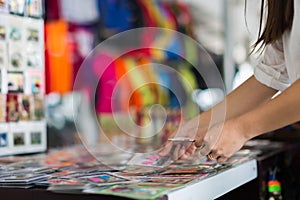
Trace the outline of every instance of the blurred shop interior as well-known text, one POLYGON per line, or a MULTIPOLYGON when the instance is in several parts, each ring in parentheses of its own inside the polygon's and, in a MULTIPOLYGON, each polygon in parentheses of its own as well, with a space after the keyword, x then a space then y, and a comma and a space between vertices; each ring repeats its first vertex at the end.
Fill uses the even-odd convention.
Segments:
MULTIPOLYGON (((260 0, 245 1, 237 0, 58 0, 31 1, 27 0, 0 0, 0 13, 4 20, 0 20, 0 39, 1 95, 0 104, 2 111, 0 129, 11 131, 13 136, 0 135, 0 149, 5 148, 1 156, 40 152, 84 144, 90 147, 108 140, 118 147, 131 151, 133 143, 138 143, 141 153, 151 147, 158 148, 177 130, 181 122, 191 119, 221 101, 224 97, 252 75, 260 52, 251 54, 252 46, 258 35, 260 12, 260 0), (7 141, 13 141, 15 146, 9 146, 7 141), (22 129, 29 129, 28 135, 22 129)), ((256 149, 258 165, 258 178, 248 186, 256 189, 262 199, 269 195, 267 188, 269 178, 277 173, 282 185, 285 196, 300 195, 293 187, 299 184, 297 169, 299 165, 298 145, 300 124, 296 123, 261 136, 248 145, 256 149)))
MULTIPOLYGON (((107 67, 107 71, 100 80, 95 96, 96 113, 105 132, 115 132, 116 128, 110 117, 113 111, 109 108, 110 101, 104 100, 111 98, 114 86, 123 74, 132 69, 130 65, 144 65, 152 63, 161 63, 175 69, 180 74, 174 75, 169 75, 152 70, 148 73, 141 70, 136 75, 141 77, 140 84, 133 80, 128 82, 126 87, 130 90, 136 84, 142 85, 148 82, 163 79, 165 75, 170 82, 178 81, 177 88, 182 95, 181 102, 175 102, 170 91, 160 88, 152 88, 149 84, 142 89, 135 91, 128 106, 136 112, 157 103, 172 109, 178 108, 180 103, 183 108, 190 108, 186 112, 191 117, 209 108, 218 102, 229 92, 252 75, 253 65, 255 65, 255 55, 250 55, 251 45, 257 36, 259 12, 258 1, 248 1, 246 15, 244 15, 244 2, 231 0, 227 1, 211 1, 208 5, 207 1, 194 1, 190 0, 170 1, 99 1, 98 4, 94 1, 87 2, 66 0, 55 1, 45 1, 45 44, 46 52, 45 56, 46 66, 46 110, 49 133, 49 145, 58 146, 76 142, 75 128, 73 122, 73 112, 72 101, 79 106, 81 102, 73 99, 73 95, 77 95, 78 90, 73 91, 74 82, 79 69, 88 55, 102 42, 115 35, 125 31, 143 27, 156 27, 174 30, 184 34, 189 37, 206 51, 201 54, 194 43, 189 47, 186 41, 180 41, 176 39, 176 35, 161 34, 162 40, 161 48, 165 48, 166 52, 158 52, 142 49, 122 57, 107 67), (197 67, 216 64, 219 75, 225 82, 213 84, 208 88, 197 67), (191 60, 199 66, 194 66, 175 54, 178 50, 187 60, 191 60), (179 75, 187 80, 190 87, 186 87, 184 82, 179 75), (149 95, 143 95, 141 90, 145 91, 149 95), (175 53, 167 53, 169 49, 175 53), (170 42, 164 45, 165 41, 170 42), (105 81, 110 81, 107 85, 105 81)), ((95 75, 95 66, 91 65, 81 72, 92 75, 86 80, 82 80, 87 87, 98 79, 95 75)), ((88 111, 81 111, 88 116, 78 120, 91 133, 98 130, 88 117, 90 110, 88 111)), ((115 48, 110 51, 105 52, 106 59, 111 59, 115 57, 115 48)), ((101 54, 97 59, 97 66, 101 64, 101 54)), ((118 113, 123 113, 127 108, 123 107, 118 113)), ((219 77, 205 77, 209 79, 216 79, 219 77)), ((86 136, 94 140, 93 136, 86 136)), ((121 46, 116 45, 117 50, 121 46)), ((122 104, 120 101, 115 104, 122 104)))

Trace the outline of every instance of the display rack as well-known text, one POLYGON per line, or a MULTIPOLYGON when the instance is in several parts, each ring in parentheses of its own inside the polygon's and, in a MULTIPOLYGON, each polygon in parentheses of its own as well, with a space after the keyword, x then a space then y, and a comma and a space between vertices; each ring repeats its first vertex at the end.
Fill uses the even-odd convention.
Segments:
POLYGON ((42 1, 1 1, 0 10, 0 81, 0 138, 0 156, 46 151, 46 124, 44 112, 45 77, 44 73, 45 69, 44 54, 44 21, 42 18, 42 1))

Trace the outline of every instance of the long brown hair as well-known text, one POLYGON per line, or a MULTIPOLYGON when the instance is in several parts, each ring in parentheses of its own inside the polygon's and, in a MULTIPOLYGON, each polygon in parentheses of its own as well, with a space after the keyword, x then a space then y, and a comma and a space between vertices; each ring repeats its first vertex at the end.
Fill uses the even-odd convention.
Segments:
POLYGON ((259 46, 263 47, 268 44, 272 43, 281 37, 285 31, 291 29, 293 21, 294 11, 294 5, 293 0, 267 0, 267 17, 265 25, 263 32, 261 32, 262 30, 262 23, 264 15, 265 9, 265 0, 262 0, 261 4, 260 25, 259 27, 258 38, 254 45, 254 49, 259 46))

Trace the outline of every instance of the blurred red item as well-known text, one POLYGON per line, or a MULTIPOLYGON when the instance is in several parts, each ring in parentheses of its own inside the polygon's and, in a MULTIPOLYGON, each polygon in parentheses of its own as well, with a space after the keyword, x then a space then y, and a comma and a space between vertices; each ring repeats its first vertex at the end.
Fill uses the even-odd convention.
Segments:
POLYGON ((64 93, 68 92, 72 90, 73 76, 73 69, 71 57, 71 44, 68 38, 68 23, 62 20, 58 20, 56 21, 46 22, 45 27, 45 43, 46 77, 46 93, 55 92, 64 93))

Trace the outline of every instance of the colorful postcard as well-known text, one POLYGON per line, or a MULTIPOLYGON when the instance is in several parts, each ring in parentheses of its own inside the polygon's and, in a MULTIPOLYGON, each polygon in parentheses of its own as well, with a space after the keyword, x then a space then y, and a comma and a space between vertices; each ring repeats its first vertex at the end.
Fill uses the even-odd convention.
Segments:
POLYGON ((12 14, 20 15, 24 15, 25 5, 25 0, 10 0, 9 3, 9 12, 12 14))
POLYGON ((7 97, 6 103, 7 117, 7 121, 10 122, 15 122, 19 121, 20 117, 19 108, 19 99, 18 101, 19 95, 15 94, 8 94, 7 97))
POLYGON ((12 26, 11 28, 10 26, 9 33, 9 40, 15 42, 21 42, 22 40, 22 33, 23 35, 21 28, 17 26, 12 26))
POLYGON ((170 164, 172 160, 171 161, 170 157, 162 157, 156 154, 136 153, 128 163, 130 165, 138 165, 142 166, 157 167, 164 167, 170 164))
POLYGON ((26 183, 31 182, 37 180, 43 179, 47 177, 47 175, 38 174, 34 174, 22 173, 24 174, 19 174, 10 176, 2 179, 0 179, 0 183, 6 184, 9 183, 26 183))
POLYGON ((169 189, 170 188, 158 187, 134 185, 117 185, 107 188, 95 188, 83 191, 86 193, 103 194, 108 195, 112 195, 119 196, 136 199, 155 199, 164 195, 169 189))
POLYGON ((44 96, 42 95, 34 95, 33 108, 33 114, 31 116, 33 117, 30 119, 35 120, 40 120, 44 119, 45 115, 44 102, 44 96))
POLYGON ((42 143, 42 132, 31 132, 30 135, 30 144, 33 145, 41 145, 42 143))
POLYGON ((6 39, 6 27, 1 25, 0 26, 0 40, 5 41, 6 39))
POLYGON ((100 173, 100 174, 92 176, 83 177, 79 178, 84 181, 93 185, 110 185, 120 183, 129 183, 133 182, 133 180, 120 176, 110 173, 100 173))
POLYGON ((0 148, 8 147, 8 136, 7 132, 4 132, 0 133, 0 148))
POLYGON ((20 69, 22 66, 23 56, 21 52, 15 51, 17 52, 12 52, 10 55, 10 66, 14 67, 12 68, 20 69))
POLYGON ((29 42, 39 42, 40 38, 39 37, 39 31, 36 29, 31 28, 27 28, 27 36, 26 40, 29 42))
POLYGON ((159 167, 146 166, 134 165, 129 165, 125 167, 125 168, 121 173, 120 171, 120 175, 129 176, 140 176, 149 175, 163 171, 163 168, 159 167))
POLYGON ((8 11, 8 1, 6 0, 0 0, 0 12, 7 13, 8 11))
POLYGON ((14 132, 13 135, 13 142, 14 146, 24 146, 25 144, 25 133, 23 132, 14 132))
POLYGON ((24 51, 25 59, 25 63, 24 63, 27 68, 34 69, 38 69, 42 70, 44 65, 44 50, 43 29, 43 21, 41 20, 36 20, 27 18, 25 22, 24 21, 25 26, 24 31, 24 41, 26 45, 26 50, 24 51))
POLYGON ((36 48, 33 48, 29 45, 26 51, 26 67, 29 68, 37 68, 42 69, 42 54, 43 52, 38 50, 36 46, 36 48))
POLYGON ((43 14, 42 1, 43 0, 28 0, 26 1, 27 9, 27 14, 29 17, 40 18, 41 18, 43 14))
POLYGON ((45 87, 44 82, 44 75, 42 71, 36 70, 29 70, 25 73, 26 81, 26 93, 31 94, 44 94, 45 90, 44 92, 45 87))
POLYGON ((18 120, 23 121, 29 121, 31 118, 31 116, 30 116, 32 112, 31 109, 32 109, 33 99, 31 95, 27 95, 19 94, 19 109, 20 119, 18 120))
POLYGON ((68 186, 72 185, 74 186, 75 185, 83 185, 84 183, 78 180, 74 179, 70 179, 58 178, 54 178, 56 179, 51 179, 47 181, 49 184, 54 185, 60 185, 61 188, 64 185, 70 185, 68 186))
POLYGON ((11 93, 23 93, 24 91, 24 79, 23 72, 8 71, 7 74, 7 82, 8 92, 11 93))
POLYGON ((8 53, 7 44, 4 42, 0 40, 0 68, 7 68, 8 66, 8 53))
POLYGON ((6 122, 7 116, 6 100, 7 96, 4 94, 0 94, 0 122, 6 122))
MULTIPOLYGON (((3 80, 4 82, 3 77, 2 73, 3 73, 1 69, 0 70, 0 93, 4 94, 2 93, 4 93, 2 86, 3 88, 3 80)), ((1 56, 0 55, 0 60, 1 60, 1 56)), ((1 65, 1 64, 0 63, 0 65, 1 65)), ((0 61, 0 62, 1 62, 1 61, 0 61)))

